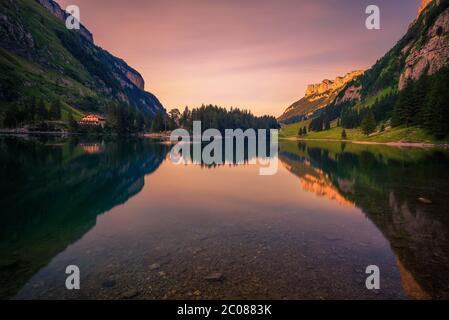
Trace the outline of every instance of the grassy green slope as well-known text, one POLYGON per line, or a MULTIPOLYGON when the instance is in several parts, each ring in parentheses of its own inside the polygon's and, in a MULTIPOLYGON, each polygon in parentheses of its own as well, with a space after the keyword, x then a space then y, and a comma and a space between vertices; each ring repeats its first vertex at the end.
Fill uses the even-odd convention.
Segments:
POLYGON ((36 2, 28 0, 17 0, 16 4, 20 11, 20 18, 17 14, 16 7, 9 7, 7 1, 1 3, 0 8, 12 21, 20 21, 31 34, 36 45, 35 51, 31 59, 26 59, 0 47, 0 81, 10 83, 9 89, 14 98, 1 102, 2 107, 7 106, 17 100, 32 96, 49 100, 60 97, 64 100, 63 117, 70 109, 78 118, 82 113, 76 109, 83 109, 80 100, 89 99, 99 104, 103 104, 105 100, 84 84, 93 84, 94 80, 84 67, 62 44, 57 36, 57 32, 70 33, 59 20, 36 2))
MULTIPOLYGON (((347 137, 347 140, 354 141, 377 142, 381 143, 394 142, 407 142, 420 143, 443 144, 449 143, 449 139, 440 140, 435 138, 423 129, 416 127, 397 127, 393 128, 387 128, 382 132, 378 131, 368 136, 362 133, 361 128, 349 129, 345 129, 347 137)), ((342 140, 343 127, 337 127, 335 121, 331 125, 331 129, 329 130, 317 132, 309 132, 304 136, 298 136, 297 133, 300 127, 306 126, 308 121, 282 126, 279 137, 285 139, 294 138, 317 140, 321 139, 338 140, 342 140)))
POLYGON ((80 34, 65 27, 64 23, 34 0, 0 0, 0 14, 7 18, 0 20, 0 123, 8 107, 14 104, 21 104, 28 102, 30 97, 41 98, 48 102, 54 99, 60 99, 63 103, 63 121, 70 110, 77 118, 83 113, 97 113, 104 114, 108 105, 118 104, 126 107, 127 102, 146 114, 150 114, 157 109, 162 107, 156 97, 135 87, 130 87, 121 83, 126 72, 119 71, 115 63, 120 63, 121 69, 126 63, 86 40, 80 34))

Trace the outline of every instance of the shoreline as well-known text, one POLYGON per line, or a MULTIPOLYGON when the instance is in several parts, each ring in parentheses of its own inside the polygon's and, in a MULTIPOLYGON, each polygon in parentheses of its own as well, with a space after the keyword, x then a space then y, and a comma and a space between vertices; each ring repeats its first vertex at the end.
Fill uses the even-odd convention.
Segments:
POLYGON ((422 142, 403 142, 399 141, 383 142, 376 142, 368 141, 352 140, 330 139, 312 139, 292 137, 280 137, 280 140, 299 141, 313 141, 332 142, 336 142, 349 143, 367 145, 384 145, 393 147, 406 148, 449 148, 449 143, 443 144, 438 144, 422 142))
POLYGON ((168 132, 152 133, 146 133, 142 135, 146 138, 160 139, 169 140, 170 140, 171 131, 166 131, 168 132))
MULTIPOLYGON (((294 141, 310 141, 333 142, 349 143, 365 145, 383 145, 392 147, 407 148, 442 148, 449 149, 449 143, 441 143, 413 142, 392 141, 386 142, 379 142, 355 140, 329 139, 323 138, 318 138, 312 139, 308 138, 288 137, 279 137, 279 140, 294 141)), ((0 130, 0 135, 23 136, 43 135, 56 136, 77 136, 83 134, 68 132, 35 131, 7 130, 0 130)), ((138 136, 146 138, 164 140, 165 143, 170 143, 170 136, 171 132, 162 132, 160 133, 146 133, 138 136)))

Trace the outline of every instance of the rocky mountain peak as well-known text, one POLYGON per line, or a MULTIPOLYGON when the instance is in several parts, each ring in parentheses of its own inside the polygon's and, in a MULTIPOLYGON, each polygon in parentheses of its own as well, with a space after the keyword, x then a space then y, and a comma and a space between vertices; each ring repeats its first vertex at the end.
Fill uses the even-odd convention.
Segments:
POLYGON ((344 76, 338 77, 334 80, 325 79, 321 83, 308 85, 306 90, 305 97, 308 97, 313 95, 317 95, 323 94, 329 91, 335 91, 341 88, 346 84, 351 81, 356 77, 364 73, 364 70, 357 70, 348 73, 344 76))
MULTIPOLYGON (((113 62, 115 67, 118 72, 113 73, 115 77, 120 83, 123 88, 130 87, 130 83, 134 85, 138 88, 143 91, 145 86, 144 80, 140 73, 126 64, 127 63, 120 59, 115 59, 113 62)), ((65 20, 69 15, 53 0, 35 0, 39 3, 45 8, 62 21, 66 21, 65 20)), ((87 40, 94 45, 93 35, 86 27, 81 24, 79 32, 81 36, 87 40)))
MULTIPOLYGON (((402 53, 405 57, 405 65, 400 77, 398 86, 401 91, 404 88, 409 80, 418 80, 423 74, 432 75, 449 64, 449 39, 447 35, 449 32, 449 8, 446 8, 429 27, 420 39, 413 39, 402 51, 402 53)), ((423 6, 426 2, 428 6, 430 2, 438 0, 430 0, 428 1, 423 1, 423 6)))
MULTIPOLYGON (((69 15, 61 8, 59 4, 52 0, 37 0, 37 2, 38 2, 49 11, 58 18, 64 22, 69 15)), ((81 23, 79 33, 87 40, 92 43, 94 43, 93 36, 91 32, 84 26, 81 23)))
POLYGON ((418 17, 422 12, 430 3, 434 1, 435 0, 422 0, 421 3, 421 4, 418 10, 418 17))

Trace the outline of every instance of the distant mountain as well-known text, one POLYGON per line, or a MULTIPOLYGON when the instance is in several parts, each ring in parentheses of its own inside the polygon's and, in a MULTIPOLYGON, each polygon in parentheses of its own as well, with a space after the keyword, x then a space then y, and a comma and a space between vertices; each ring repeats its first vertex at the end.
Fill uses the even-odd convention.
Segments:
POLYGON ((130 105, 148 116, 165 111, 158 99, 152 94, 144 90, 144 78, 124 61, 95 45, 92 34, 84 25, 78 30, 68 30, 65 26, 66 14, 54 0, 0 0, 0 102, 5 105, 32 96, 45 99, 60 98, 68 105, 83 112, 93 112, 104 113, 107 105, 113 104, 130 105))
POLYGON ((348 82, 352 81, 354 78, 363 74, 363 70, 358 70, 349 73, 342 77, 338 77, 334 80, 325 79, 321 83, 308 85, 304 97, 287 108, 283 114, 277 119, 283 123, 290 123, 297 122, 307 117, 313 116, 314 112, 324 108, 332 102, 348 82))

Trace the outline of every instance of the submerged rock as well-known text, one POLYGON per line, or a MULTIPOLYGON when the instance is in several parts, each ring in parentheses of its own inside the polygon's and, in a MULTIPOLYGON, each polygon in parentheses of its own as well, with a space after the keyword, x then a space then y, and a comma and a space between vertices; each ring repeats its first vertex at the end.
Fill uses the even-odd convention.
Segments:
POLYGON ((218 272, 215 272, 208 275, 204 278, 204 280, 212 282, 218 281, 222 281, 223 279, 223 274, 218 272))
POLYGON ((422 202, 421 203, 427 204, 431 204, 434 203, 430 200, 426 198, 422 197, 421 197, 417 199, 419 200, 418 201, 422 202))
POLYGON ((111 288, 115 286, 116 285, 116 281, 111 279, 112 280, 107 280, 102 282, 102 287, 107 288, 111 288))
POLYGON ((157 263, 155 263, 149 266, 150 270, 156 270, 160 268, 160 265, 157 263))
POLYGON ((120 299, 131 299, 135 297, 139 294, 138 290, 134 289, 131 289, 126 291, 121 294, 120 299))

